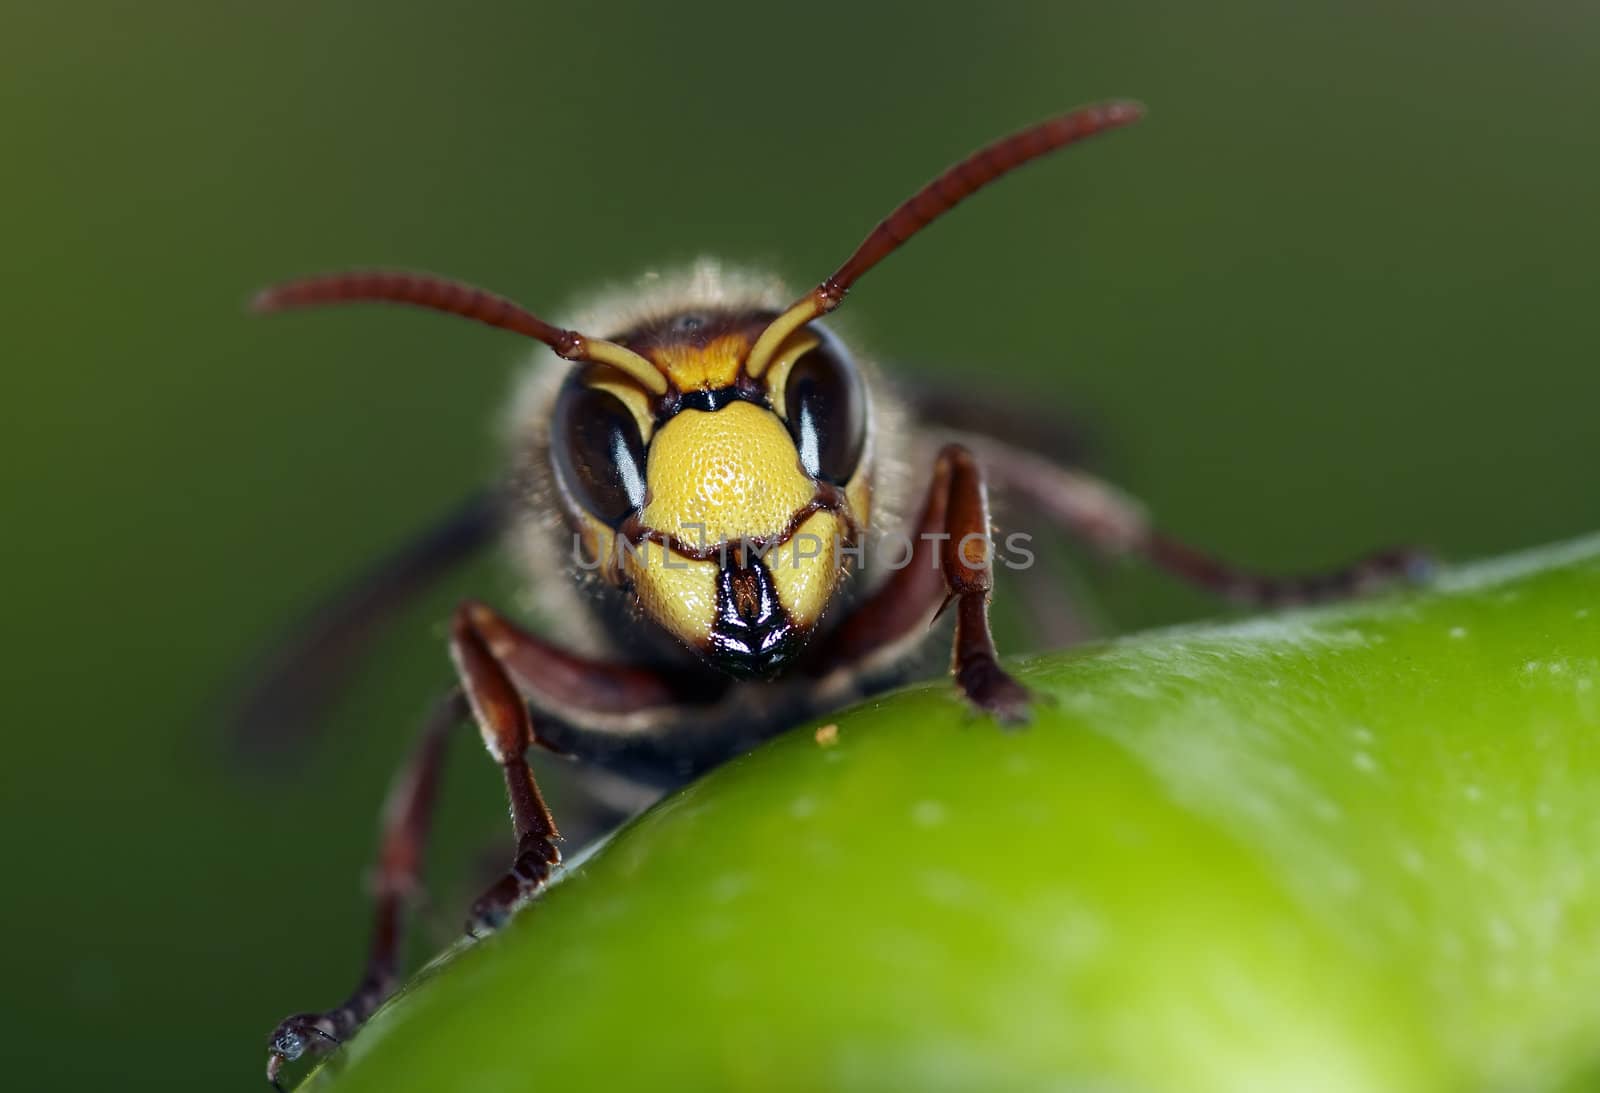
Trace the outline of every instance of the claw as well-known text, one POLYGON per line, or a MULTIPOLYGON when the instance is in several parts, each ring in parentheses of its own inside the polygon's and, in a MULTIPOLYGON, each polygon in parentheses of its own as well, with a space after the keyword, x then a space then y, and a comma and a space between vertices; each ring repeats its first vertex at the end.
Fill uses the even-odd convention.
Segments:
POLYGON ((499 931, 512 917, 516 901, 497 901, 486 897, 475 904, 470 913, 465 932, 475 940, 481 940, 499 931))
POLYGON ((302 1014, 285 1019, 274 1031, 269 1040, 269 1057, 266 1067, 267 1081, 280 1093, 284 1093, 279 1077, 285 1064, 297 1060, 313 1048, 313 1038, 326 1042, 328 1050, 341 1045, 341 1040, 321 1026, 326 1017, 312 1014, 302 1014))
POLYGON ((1002 727, 1013 729, 1023 727, 1030 720, 1032 699, 1030 692, 992 660, 979 660, 961 667, 957 673, 958 685, 976 709, 994 718, 1002 727))
POLYGON ((1432 581, 1437 575, 1439 566, 1436 558, 1428 551, 1416 549, 1408 549, 1401 552, 1401 563, 1404 579, 1412 583, 1423 584, 1432 581))

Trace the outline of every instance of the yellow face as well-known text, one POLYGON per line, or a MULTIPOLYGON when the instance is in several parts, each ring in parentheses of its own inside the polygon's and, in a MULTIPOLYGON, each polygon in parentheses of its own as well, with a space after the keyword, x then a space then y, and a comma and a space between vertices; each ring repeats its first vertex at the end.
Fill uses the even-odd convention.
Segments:
POLYGON ((647 468, 647 502, 641 517, 647 527, 703 546, 745 538, 766 540, 783 534, 794 518, 815 497, 816 484, 802 469, 797 448, 783 421, 771 410, 738 400, 714 412, 685 408, 664 423, 650 443, 647 468))
POLYGON ((865 529, 871 477, 865 389, 843 350, 829 336, 809 328, 791 335, 758 380, 743 373, 743 361, 770 315, 680 315, 618 340, 653 363, 667 380, 667 393, 655 395, 612 370, 595 366, 572 374, 557 405, 551 452, 567 516, 577 530, 588 564, 610 583, 630 590, 645 617, 723 671, 742 678, 771 675, 794 660, 826 611, 844 575, 847 549, 865 529))

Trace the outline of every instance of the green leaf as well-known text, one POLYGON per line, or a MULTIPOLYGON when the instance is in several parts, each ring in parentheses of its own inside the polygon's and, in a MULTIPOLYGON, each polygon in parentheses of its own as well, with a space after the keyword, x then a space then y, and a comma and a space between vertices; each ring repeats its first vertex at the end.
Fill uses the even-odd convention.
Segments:
POLYGON ((1594 1079, 1600 1021, 1600 538, 1446 573, 1431 589, 1233 624, 1176 630, 1013 662, 1040 702, 1031 727, 1010 733, 968 713, 945 681, 911 688, 841 715, 832 747, 806 726, 713 773, 635 821, 491 940, 446 954, 320 1072, 316 1090, 942 1090, 1398 1091, 1577 1088, 1594 1079))

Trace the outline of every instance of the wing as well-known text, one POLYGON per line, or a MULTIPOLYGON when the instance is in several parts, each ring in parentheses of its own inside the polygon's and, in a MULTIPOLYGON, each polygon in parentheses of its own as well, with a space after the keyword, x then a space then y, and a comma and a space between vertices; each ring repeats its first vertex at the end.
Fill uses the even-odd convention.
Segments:
POLYGON ((492 489, 471 497, 332 594, 278 638, 249 670, 230 696, 229 729, 234 745, 254 758, 290 756, 313 735, 326 708, 359 666, 363 654, 397 612, 444 574, 463 563, 493 540, 503 524, 503 501, 501 492, 492 489))
POLYGON ((1013 444, 1068 465, 1084 465, 1096 449, 1094 430, 1077 414, 1058 411, 1041 412, 1039 400, 1031 404, 1022 397, 995 394, 967 381, 931 379, 913 369, 898 369, 891 373, 894 390, 910 404, 916 421, 934 428, 1004 438, 1013 444))

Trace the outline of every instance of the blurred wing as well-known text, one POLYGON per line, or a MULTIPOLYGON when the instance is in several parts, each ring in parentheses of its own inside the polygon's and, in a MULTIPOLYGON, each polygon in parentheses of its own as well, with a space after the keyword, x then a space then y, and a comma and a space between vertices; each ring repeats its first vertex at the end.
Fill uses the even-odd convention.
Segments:
POLYGON ((978 434, 993 437, 1067 465, 1081 466, 1088 462, 1096 447, 1093 429, 1078 414, 1054 409, 1040 410, 1051 403, 1050 399, 1027 400, 1025 396, 997 394, 970 380, 943 380, 931 378, 919 370, 901 369, 891 373, 895 390, 911 406, 916 423, 939 430, 978 434))
POLYGON ((248 671, 236 697, 230 701, 229 731, 235 746, 253 758, 286 757, 309 740, 331 701, 349 680, 365 652, 398 611, 439 578, 477 553, 494 538, 502 525, 503 501, 499 491, 484 491, 460 505, 326 599, 277 640, 263 659, 248 671))

